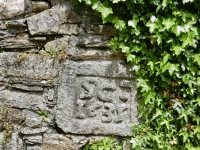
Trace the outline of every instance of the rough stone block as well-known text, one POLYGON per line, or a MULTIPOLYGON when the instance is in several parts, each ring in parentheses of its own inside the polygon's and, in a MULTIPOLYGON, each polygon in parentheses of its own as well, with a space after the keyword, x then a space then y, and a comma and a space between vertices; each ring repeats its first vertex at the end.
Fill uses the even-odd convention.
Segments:
POLYGON ((24 13, 25 5, 25 0, 0 0, 0 20, 3 19, 11 18, 24 13))
POLYGON ((43 97, 38 94, 26 93, 19 92, 15 91, 3 90, 4 91, 0 91, 0 105, 8 105, 10 107, 21 108, 34 109, 32 110, 42 109, 46 108, 46 106, 43 101, 44 101, 43 97))
POLYGON ((65 8, 61 8, 59 9, 50 9, 46 10, 27 19, 28 25, 29 30, 31 35, 40 35, 59 34, 77 34, 81 31, 78 27, 78 25, 72 24, 63 24, 66 23, 75 23, 80 22, 77 20, 79 20, 77 15, 71 12, 65 8), (74 16, 72 19, 71 16, 74 16))
POLYGON ((97 25, 93 24, 91 25, 92 24, 86 26, 86 31, 88 34, 92 34, 101 35, 113 36, 117 34, 117 30, 115 29, 113 25, 97 25))
POLYGON ((33 1, 32 4, 32 12, 37 13, 35 12, 40 12, 50 8, 50 7, 49 3, 42 1, 33 1))
POLYGON ((67 133, 84 134, 116 135, 125 136, 131 135, 131 128, 134 124, 138 124, 137 113, 137 102, 135 85, 132 74, 129 72, 128 74, 128 69, 123 62, 118 61, 114 62, 110 61, 100 61, 95 62, 93 61, 75 62, 69 61, 71 62, 66 63, 66 69, 63 73, 61 80, 60 86, 58 90, 58 97, 56 117, 56 121, 58 125, 63 131, 67 133))
POLYGON ((77 146, 73 144, 71 140, 61 135, 57 134, 45 134, 44 136, 44 140, 42 141, 44 141, 42 145, 42 149, 45 150, 57 150, 55 149, 60 150, 78 150, 77 146))
POLYGON ((24 137, 24 139, 27 145, 28 144, 32 145, 35 144, 41 144, 42 142, 42 135, 36 135, 32 136, 28 135, 24 137))
POLYGON ((58 62, 54 62, 53 64, 53 59, 50 59, 40 55, 28 54, 21 54, 13 52, 8 52, 6 53, 0 53, 0 75, 4 76, 5 77, 20 77, 32 79, 45 80, 52 80, 58 73, 60 67, 59 66, 58 62))
POLYGON ((110 39, 108 36, 96 35, 89 35, 81 37, 80 36, 79 43, 77 45, 84 47, 93 48, 109 48, 111 47, 109 43, 110 39))

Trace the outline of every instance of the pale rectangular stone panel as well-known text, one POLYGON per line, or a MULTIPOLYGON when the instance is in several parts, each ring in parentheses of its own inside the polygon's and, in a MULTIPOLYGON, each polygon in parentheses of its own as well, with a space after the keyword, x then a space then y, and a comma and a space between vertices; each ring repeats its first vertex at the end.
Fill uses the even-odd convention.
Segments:
POLYGON ((25 5, 25 4, 24 0, 0 0, 0 20, 2 19, 11 18, 24 13, 25 5))
POLYGON ((122 70, 126 72, 127 71, 127 67, 119 61, 115 63, 115 68, 113 68, 113 61, 102 61, 101 67, 99 62, 89 61, 85 61, 83 62, 72 62, 66 65, 66 69, 63 74, 58 92, 58 97, 56 117, 56 121, 58 125, 64 132, 69 133, 81 134, 110 135, 114 134, 115 135, 126 136, 131 135, 131 128, 134 124, 138 124, 137 113, 137 101, 135 83, 132 77, 122 74, 122 70), (111 73, 108 72, 112 69, 115 71, 111 73), (80 70, 85 70, 85 72, 80 73, 80 70), (107 68, 112 67, 109 69, 107 68))

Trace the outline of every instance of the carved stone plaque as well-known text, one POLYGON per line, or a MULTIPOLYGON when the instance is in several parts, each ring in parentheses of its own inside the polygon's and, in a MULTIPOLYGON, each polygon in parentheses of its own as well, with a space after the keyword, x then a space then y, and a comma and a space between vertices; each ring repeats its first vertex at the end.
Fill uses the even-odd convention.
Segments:
POLYGON ((0 19, 12 18, 13 17, 24 13, 25 5, 25 4, 24 0, 0 0, 0 19))
POLYGON ((62 82, 59 88, 56 121, 58 125, 63 131, 67 133, 84 134, 98 134, 111 135, 111 134, 123 136, 131 135, 131 128, 134 124, 138 124, 137 115, 137 108, 136 93, 135 84, 132 76, 126 72, 127 70, 124 64, 120 64, 120 62, 116 62, 106 61, 100 62, 86 61, 84 62, 70 62, 67 66, 64 72, 61 80, 62 82), (124 74, 120 71, 125 71, 125 74, 124 74))

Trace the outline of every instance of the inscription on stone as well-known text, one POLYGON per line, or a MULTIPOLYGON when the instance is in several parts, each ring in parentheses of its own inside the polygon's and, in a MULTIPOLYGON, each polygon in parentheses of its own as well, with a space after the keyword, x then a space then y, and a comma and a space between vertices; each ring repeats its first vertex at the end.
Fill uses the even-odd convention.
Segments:
POLYGON ((100 123, 115 123, 130 122, 131 118, 127 115, 131 113, 130 112, 131 105, 131 101, 132 99, 133 101, 135 94, 130 92, 134 92, 132 83, 128 80, 119 79, 117 80, 113 79, 111 80, 104 78, 93 77, 87 78, 88 77, 84 77, 80 78, 77 78, 76 88, 77 90, 77 95, 75 101, 75 108, 76 110, 73 116, 78 119, 84 119, 89 118, 95 120, 99 120, 100 123))
MULTIPOLYGON (((125 136, 131 135, 131 128, 134 124, 138 124, 137 115, 137 102, 135 85, 134 81, 130 78, 123 77, 117 77, 117 75, 114 77, 103 76, 99 77, 98 71, 94 69, 90 72, 92 74, 82 75, 79 74, 67 76, 67 72, 73 72, 73 71, 68 68, 66 74, 64 74, 60 88, 59 87, 57 110, 57 116, 56 121, 58 125, 63 131, 67 133, 84 134, 102 134, 107 135, 112 134, 116 135, 125 136)), ((87 69, 89 65, 95 68, 93 62, 83 64, 77 63, 78 68, 72 64, 70 65, 75 67, 74 72, 75 73, 81 72, 77 69, 87 69)), ((106 72, 107 68, 111 64, 108 62, 102 63, 101 70, 106 72)), ((125 69, 124 66, 120 65, 117 67, 122 70, 125 69)))
POLYGON ((24 3, 25 3, 24 0, 0 0, 0 19, 2 19, 11 18, 24 13, 25 6, 24 3))

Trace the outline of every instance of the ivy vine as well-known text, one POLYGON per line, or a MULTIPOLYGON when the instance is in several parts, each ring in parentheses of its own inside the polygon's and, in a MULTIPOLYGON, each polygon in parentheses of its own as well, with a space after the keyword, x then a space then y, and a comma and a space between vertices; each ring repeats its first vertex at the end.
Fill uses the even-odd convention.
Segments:
POLYGON ((131 65, 137 77, 137 84, 139 103, 139 116, 143 121, 140 126, 133 126, 133 135, 130 140, 132 149, 137 150, 149 149, 156 150, 191 150, 200 149, 200 61, 200 35, 200 0, 79 0, 80 3, 85 3, 101 14, 103 23, 111 22, 118 31, 118 35, 114 37, 110 43, 114 49, 122 52, 126 54, 127 60, 131 65))

